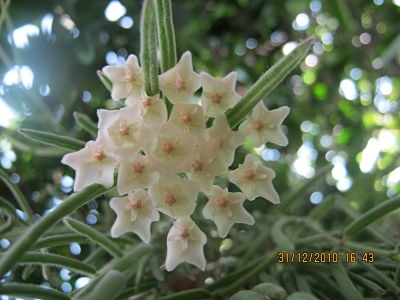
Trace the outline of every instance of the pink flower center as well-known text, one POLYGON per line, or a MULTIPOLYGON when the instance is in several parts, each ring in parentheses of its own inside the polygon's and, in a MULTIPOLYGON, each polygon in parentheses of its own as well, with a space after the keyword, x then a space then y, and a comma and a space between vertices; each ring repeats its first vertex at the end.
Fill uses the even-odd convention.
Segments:
POLYGON ((224 208, 228 207, 229 203, 229 199, 226 197, 221 197, 216 200, 216 201, 218 205, 220 208, 224 208))
POLYGON ((246 170, 244 173, 244 177, 248 180, 252 180, 256 175, 254 171, 252 170, 246 170))
POLYGON ((192 166, 193 170, 197 172, 198 171, 202 171, 203 167, 203 163, 199 160, 195 160, 192 164, 192 166))
POLYGON ((128 136, 130 131, 130 128, 124 124, 120 124, 118 131, 118 134, 121 136, 128 136))
POLYGON ((211 95, 211 99, 213 104, 221 104, 223 97, 222 95, 218 93, 213 93, 215 94, 211 95))
POLYGON ((183 80, 177 80, 175 84, 176 89, 179 91, 185 90, 186 88, 186 82, 183 80))
POLYGON ((181 231, 179 235, 181 239, 188 239, 190 235, 190 233, 188 229, 184 228, 185 229, 180 229, 180 231, 181 231))
POLYGON ((258 132, 262 130, 264 127, 263 123, 261 121, 257 120, 253 123, 253 129, 258 132))
POLYGON ((142 203, 141 199, 137 199, 135 198, 131 200, 130 199, 129 206, 132 210, 138 210, 142 208, 142 203))
POLYGON ((98 161, 100 161, 104 159, 105 157, 106 159, 106 157, 105 153, 101 150, 96 150, 94 153, 93 157, 98 161))
POLYGON ((162 151, 167 154, 169 154, 174 151, 174 147, 172 143, 170 142, 166 142, 168 143, 163 144, 162 151))
POLYGON ((125 75, 125 80, 130 83, 133 83, 136 79, 135 74, 131 73, 132 72, 127 72, 125 75))
POLYGON ((174 194, 169 192, 167 194, 166 192, 165 199, 165 203, 170 206, 174 205, 177 201, 174 194))
POLYGON ((147 97, 143 99, 142 102, 143 107, 147 108, 151 106, 152 104, 152 99, 148 97, 147 97))
POLYGON ((190 113, 186 112, 182 112, 180 115, 180 119, 183 123, 188 124, 190 121, 191 123, 192 118, 192 115, 190 113))
POLYGON ((135 163, 134 164, 133 162, 132 167, 135 173, 137 173, 142 174, 145 167, 144 165, 139 162, 135 163))

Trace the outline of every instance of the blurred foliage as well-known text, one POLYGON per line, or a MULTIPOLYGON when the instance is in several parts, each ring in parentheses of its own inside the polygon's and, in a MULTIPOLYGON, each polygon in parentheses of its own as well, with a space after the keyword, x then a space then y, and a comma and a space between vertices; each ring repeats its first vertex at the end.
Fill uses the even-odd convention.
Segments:
MULTIPOLYGON (((295 247, 296 251, 336 251, 340 253, 357 248, 342 242, 342 232, 356 217, 400 193, 400 135, 399 98, 400 94, 399 1, 379 0, 334 1, 278 0, 177 1, 173 5, 178 54, 191 50, 195 69, 222 76, 233 70, 238 71, 238 91, 242 94, 267 69, 276 62, 291 43, 315 34, 317 40, 310 54, 297 70, 266 98, 265 103, 270 109, 287 104, 292 110, 285 124, 290 143, 286 148, 276 147, 258 150, 277 173, 274 185, 282 197, 282 204, 273 206, 259 199, 248 204, 248 208, 257 219, 254 227, 235 225, 228 239, 210 238, 205 250, 209 266, 205 274, 184 265, 170 275, 159 269, 165 255, 164 242, 169 222, 165 220, 154 229, 154 253, 143 257, 127 274, 128 287, 121 292, 121 298, 143 291, 158 296, 174 291, 201 287, 236 271, 256 266, 257 260, 274 251, 282 240, 275 232, 282 233, 295 247)), ((16 131, 20 128, 43 130, 87 141, 93 137, 75 124, 73 112, 85 113, 96 123, 96 109, 116 106, 95 73, 108 63, 123 59, 130 53, 139 54, 139 30, 141 1, 121 1, 133 21, 133 28, 123 28, 120 21, 108 21, 104 14, 109 1, 46 0, 42 1, 0 1, 2 7, 0 18, 0 70, 3 80, 0 85, 0 97, 20 115, 7 127, 1 127, 0 154, 2 167, 27 198, 37 219, 70 194, 73 171, 59 163, 63 152, 27 140, 16 131), (34 75, 31 85, 18 81, 12 84, 6 82, 6 77, 14 66, 28 66, 34 75), (35 25, 38 33, 28 37, 28 44, 21 48, 13 44, 11 33, 25 24, 35 25), (52 20, 50 30, 42 24, 46 16, 52 20)), ((299 292, 312 294, 321 299, 343 299, 345 286, 339 278, 344 272, 361 295, 378 298, 399 299, 400 259, 391 259, 377 253, 373 264, 365 263, 343 264, 344 268, 323 264, 279 264, 276 257, 265 262, 264 268, 236 289, 249 289, 264 281, 283 288, 288 294, 299 292)), ((400 213, 395 211, 354 236, 352 242, 365 247, 358 250, 375 249, 393 250, 400 239, 400 213)), ((80 276, 76 272, 68 279, 59 278, 59 269, 21 266, 12 273, 12 280, 19 282, 44 283, 63 291, 62 284, 66 282, 73 286, 80 276)), ((74 217, 87 222, 99 231, 107 234, 115 216, 109 210, 106 197, 91 202, 76 212, 74 217)), ((112 258, 97 246, 75 236, 75 240, 81 244, 81 253, 75 257, 100 268, 112 258)), ((6 250, 23 229, 15 225, 0 233, 0 248, 6 250)), ((0 182, 0 197, 18 207, 11 190, 0 182)), ((68 244, 51 248, 52 253, 73 257, 68 244)), ((136 244, 139 240, 131 234, 116 240, 117 245, 136 244)), ((59 226, 51 234, 72 234, 67 228, 59 226)), ((4 208, 0 213, 0 222, 5 225, 9 216, 4 208)), ((203 220, 199 227, 214 230, 213 225, 203 220)), ((228 289, 225 296, 237 291, 228 289)))

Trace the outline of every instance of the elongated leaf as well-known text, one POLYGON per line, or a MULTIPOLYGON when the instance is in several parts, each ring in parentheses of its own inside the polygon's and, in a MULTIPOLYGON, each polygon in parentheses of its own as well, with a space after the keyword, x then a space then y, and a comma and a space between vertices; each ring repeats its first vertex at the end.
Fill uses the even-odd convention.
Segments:
POLYGON ((207 290, 202 288, 198 288, 196 289, 186 290, 169 295, 159 298, 159 300, 179 300, 194 299, 192 300, 201 299, 209 299, 210 297, 210 292, 207 290))
POLYGON ((20 297, 24 297, 53 300, 68 300, 71 298, 66 295, 56 290, 48 288, 44 288, 36 285, 31 284, 19 283, 0 283, 0 295, 6 295, 20 297))
POLYGON ((67 218, 63 220, 66 224, 66 225, 76 232, 82 234, 90 240, 98 244, 103 248, 116 257, 122 257, 123 253, 113 241, 108 238, 108 237, 89 226, 79 221, 75 220, 71 218, 67 218))
POLYGON ((115 299, 121 289, 124 285, 126 280, 124 276, 119 272, 114 270, 111 270, 105 274, 98 283, 93 288, 89 293, 85 295, 84 299, 89 300, 93 300, 106 299, 111 300, 115 299))
POLYGON ((144 78, 145 90, 148 96, 153 96, 159 92, 158 83, 158 70, 157 47, 157 34, 156 27, 155 12, 152 0, 143 0, 143 5, 141 17, 140 30, 141 45, 140 54, 141 65, 143 70, 144 78))
POLYGON ((377 206, 363 214, 351 223, 345 228, 344 233, 346 236, 350 236, 356 234, 362 229, 370 224, 375 221, 389 213, 399 208, 400 206, 400 196, 385 201, 381 203, 377 206))
POLYGON ((247 92, 244 96, 227 114, 227 118, 232 128, 235 128, 250 111, 262 100, 304 59, 314 41, 314 37, 312 37, 305 40, 301 43, 290 53, 282 58, 261 76, 247 92))
POLYGON ((272 240, 276 243, 277 247, 280 251, 293 251, 295 248, 294 244, 293 244, 284 232, 283 227, 289 223, 294 221, 294 220, 287 218, 281 218, 275 223, 271 229, 271 234, 272 240))
POLYGON ((362 300, 364 299, 362 296, 355 287, 346 272, 344 267, 341 263, 337 263, 332 265, 332 273, 336 281, 339 285, 340 289, 339 292, 341 292, 345 298, 346 299, 358 300, 362 300))
POLYGON ((27 218, 29 223, 32 222, 32 215, 33 213, 31 208, 27 200, 21 191, 18 186, 13 183, 7 173, 2 169, 0 169, 0 180, 2 180, 6 185, 9 189, 17 201, 21 209, 25 214, 27 218))
POLYGON ((20 263, 29 263, 42 264, 55 265, 69 269, 74 270, 80 273, 90 275, 94 275, 96 271, 93 267, 85 263, 83 263, 77 260, 59 255, 49 253, 29 252, 22 256, 20 263))
POLYGON ((62 136, 48 132, 41 131, 28 129, 19 129, 18 132, 22 134, 29 139, 40 143, 55 147, 64 149, 70 151, 76 151, 81 149, 85 146, 85 142, 66 136, 62 136))
POLYGON ((89 243, 89 240, 85 237, 80 234, 72 233, 62 233, 64 234, 53 235, 42 238, 33 246, 33 249, 47 248, 60 246, 65 245, 67 245, 74 242, 79 243, 89 243))
POLYGON ((73 115, 76 122, 80 127, 90 134, 93 139, 95 139, 97 136, 97 130, 98 132, 97 126, 87 115, 82 113, 76 112, 74 112, 73 115))
POLYGON ((29 250, 40 237, 45 232, 60 220, 91 200, 105 193, 108 189, 98 184, 93 184, 77 193, 66 199, 52 211, 30 227, 23 234, 6 252, 1 255, 0 260, 0 276, 9 271, 25 252, 29 250))

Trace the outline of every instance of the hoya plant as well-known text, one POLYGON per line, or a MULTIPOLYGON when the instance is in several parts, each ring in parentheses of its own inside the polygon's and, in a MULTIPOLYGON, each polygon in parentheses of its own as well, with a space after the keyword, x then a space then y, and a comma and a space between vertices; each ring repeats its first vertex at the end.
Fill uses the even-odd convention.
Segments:
MULTIPOLYGON (((3 170, 0 177, 15 197, 21 217, 6 199, 0 199, 12 221, 20 223, 21 233, 0 256, 0 294, 19 297, 47 299, 286 299, 288 292, 275 279, 282 275, 261 273, 277 263, 276 273, 286 264, 296 263, 313 264, 323 273, 329 267, 335 282, 333 289, 343 290, 347 299, 362 299, 362 293, 356 288, 343 264, 359 262, 368 265, 374 263, 378 255, 394 261, 400 261, 399 250, 361 244, 350 239, 360 230, 399 206, 399 198, 392 199, 350 222, 340 235, 325 231, 316 221, 327 209, 317 207, 308 218, 282 214, 273 216, 273 227, 252 233, 254 224, 265 221, 263 205, 280 206, 282 190, 273 184, 277 172, 261 158, 259 148, 273 144, 284 148, 288 143, 285 120, 290 113, 289 106, 271 107, 265 97, 303 61, 315 41, 314 37, 305 38, 289 53, 284 56, 245 91, 238 91, 238 73, 234 71, 218 76, 194 68, 195 57, 189 48, 177 53, 171 4, 169 0, 143 0, 140 27, 140 53, 130 53, 120 66, 106 65, 96 73, 113 102, 112 108, 97 108, 97 123, 78 111, 74 114, 75 122, 93 138, 84 141, 75 137, 27 128, 19 130, 26 138, 63 150, 59 162, 74 173, 72 194, 36 221, 29 202, 3 170), (86 283, 69 292, 61 291, 51 277, 53 267, 68 270, 68 276, 86 276, 86 283), (104 206, 100 215, 107 227, 94 227, 83 222, 78 209, 96 199, 104 206), (88 254, 78 259, 52 250, 59 246, 71 243, 88 244, 88 254), (293 243, 292 234, 282 229, 289 225, 301 226, 314 233, 293 243), (26 280, 39 269, 41 280, 21 282, 17 273, 21 272, 26 280), (224 249, 233 249, 230 256, 223 257, 224 249), (255 241, 243 238, 243 234, 251 236, 255 241)), ((308 182, 286 198, 282 205, 287 208, 302 191, 323 177, 332 167, 328 166, 319 172, 314 181, 308 182)), ((316 299, 310 289, 300 289, 292 293, 287 299, 316 299)), ((357 275, 357 279, 365 285, 372 285, 370 279, 357 275)), ((386 283, 393 292, 398 291, 390 276, 386 283)), ((333 198, 323 205, 331 205, 333 198)))

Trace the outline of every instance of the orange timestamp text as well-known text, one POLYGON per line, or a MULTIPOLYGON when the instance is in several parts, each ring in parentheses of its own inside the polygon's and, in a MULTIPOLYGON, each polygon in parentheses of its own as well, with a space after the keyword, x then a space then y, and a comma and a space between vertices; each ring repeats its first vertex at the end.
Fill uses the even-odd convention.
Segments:
POLYGON ((375 263, 375 252, 352 252, 278 252, 278 263, 356 263, 358 262, 363 263, 375 263))

